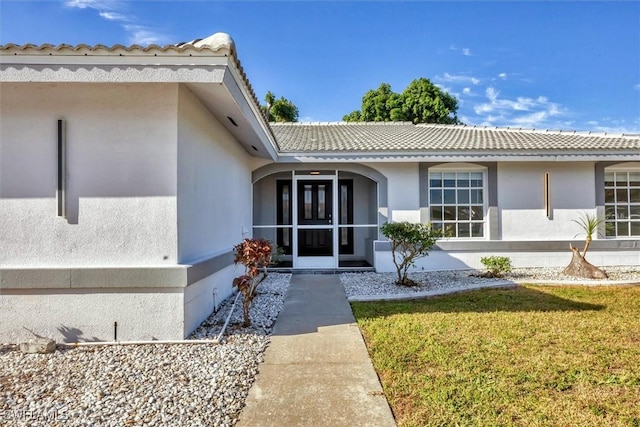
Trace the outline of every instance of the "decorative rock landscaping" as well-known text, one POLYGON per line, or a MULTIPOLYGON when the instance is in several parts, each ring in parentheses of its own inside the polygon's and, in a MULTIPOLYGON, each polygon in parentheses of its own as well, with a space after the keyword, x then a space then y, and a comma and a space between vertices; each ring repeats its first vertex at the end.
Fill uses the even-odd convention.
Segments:
POLYGON ((459 290, 466 287, 473 288, 509 283, 547 283, 551 284, 562 283, 579 283, 596 285, 601 284, 613 284, 621 282, 631 283, 635 282, 640 283, 640 267, 607 267, 603 269, 609 274, 609 280, 600 280, 576 279, 562 274, 562 268, 518 268, 507 274, 502 278, 483 278, 478 275, 483 271, 471 270, 458 270, 409 273, 409 277, 420 285, 409 287, 394 285, 397 278, 396 273, 347 273, 341 274, 341 280, 348 298, 373 297, 379 296, 381 300, 388 297, 409 296, 416 296, 434 291, 459 290))
MULTIPOLYGON (((198 344, 103 346, 71 348, 59 347, 53 354, 22 354, 14 346, 0 345, 0 426, 97 425, 107 426, 146 425, 231 426, 236 422, 248 392, 254 380, 274 322, 282 307, 291 275, 272 273, 259 287, 251 309, 253 327, 243 328, 236 326, 242 322, 242 308, 237 305, 222 344, 198 344)), ((232 305, 228 300, 188 338, 205 339, 217 336, 232 305)))

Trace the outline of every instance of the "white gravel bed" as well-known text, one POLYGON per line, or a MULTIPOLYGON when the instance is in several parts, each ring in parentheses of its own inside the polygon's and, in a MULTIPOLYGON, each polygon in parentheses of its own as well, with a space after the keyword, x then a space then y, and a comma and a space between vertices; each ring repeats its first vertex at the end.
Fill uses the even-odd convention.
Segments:
MULTIPOLYGON (((76 426, 94 425, 107 426, 142 425, 171 426, 231 426, 236 423, 268 343, 272 326, 283 304, 290 280, 290 274, 271 273, 258 288, 258 294, 251 307, 252 327, 242 328, 241 296, 238 302, 222 344, 139 345, 67 348, 59 348, 52 354, 22 354, 12 346, 0 345, 0 426, 48 426, 53 425, 76 426)), ((212 338, 218 335, 233 301, 225 301, 219 310, 204 322, 189 338, 194 339, 212 338)))
POLYGON ((340 278, 348 298, 380 296, 379 297, 420 294, 435 291, 450 289, 456 289, 481 285, 489 286, 507 281, 513 281, 519 283, 546 281, 555 282, 577 282, 595 284, 605 284, 617 281, 635 281, 640 282, 640 267, 604 267, 609 276, 609 280, 594 280, 576 279, 562 274, 563 268, 522 268, 514 269, 502 279, 498 279, 475 277, 483 271, 473 270, 458 270, 409 273, 409 278, 417 282, 419 286, 407 287, 395 285, 397 278, 397 273, 377 273, 373 272, 357 273, 342 273, 340 278))

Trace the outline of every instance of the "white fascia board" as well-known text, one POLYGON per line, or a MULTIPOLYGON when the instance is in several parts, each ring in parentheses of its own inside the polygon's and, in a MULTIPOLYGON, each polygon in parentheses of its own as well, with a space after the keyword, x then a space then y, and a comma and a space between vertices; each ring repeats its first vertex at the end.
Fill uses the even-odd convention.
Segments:
POLYGON ((27 67, 2 64, 0 68, 0 82, 77 82, 100 83, 189 83, 197 82, 214 83, 222 83, 225 71, 225 66, 206 67, 160 66, 111 65, 89 66, 70 65, 64 66, 34 65, 27 67))
POLYGON ((530 155, 513 153, 493 154, 478 154, 466 153, 454 154, 450 153, 416 154, 399 153, 361 154, 352 153, 348 154, 334 153, 281 153, 277 162, 288 163, 295 163, 324 162, 328 163, 339 162, 431 162, 435 161, 446 162, 493 162, 497 161, 504 162, 528 162, 535 161, 550 162, 591 161, 640 161, 640 154, 616 153, 603 153, 599 154, 591 152, 590 153, 554 154, 544 154, 534 153, 530 155))

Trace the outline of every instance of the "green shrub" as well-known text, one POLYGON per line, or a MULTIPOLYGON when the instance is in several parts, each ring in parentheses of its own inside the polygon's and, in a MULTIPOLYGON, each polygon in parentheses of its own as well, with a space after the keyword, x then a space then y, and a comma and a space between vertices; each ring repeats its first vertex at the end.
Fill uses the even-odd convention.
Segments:
POLYGON ((415 285, 415 283, 407 277, 408 268, 414 265, 416 259, 428 255, 428 251, 432 249, 438 239, 443 237, 441 230, 432 228, 431 224, 417 223, 412 223, 406 222, 386 222, 381 228, 381 232, 390 240, 391 244, 393 262, 396 267, 398 276, 397 284, 405 286, 415 285))
POLYGON ((494 277, 503 277, 504 273, 510 272, 512 268, 511 261, 509 257, 499 256, 491 256, 489 257, 482 257, 481 260, 482 263, 488 271, 494 277))

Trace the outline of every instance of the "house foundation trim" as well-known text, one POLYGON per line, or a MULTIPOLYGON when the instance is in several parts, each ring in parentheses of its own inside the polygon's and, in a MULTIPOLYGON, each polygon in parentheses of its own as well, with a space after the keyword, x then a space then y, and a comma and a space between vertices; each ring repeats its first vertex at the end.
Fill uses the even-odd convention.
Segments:
POLYGON ((143 288, 185 288, 227 267, 233 263, 233 252, 230 250, 195 263, 173 266, 125 267, 111 268, 107 267, 45 268, 0 268, 0 293, 6 290, 47 289, 102 289, 143 288))

